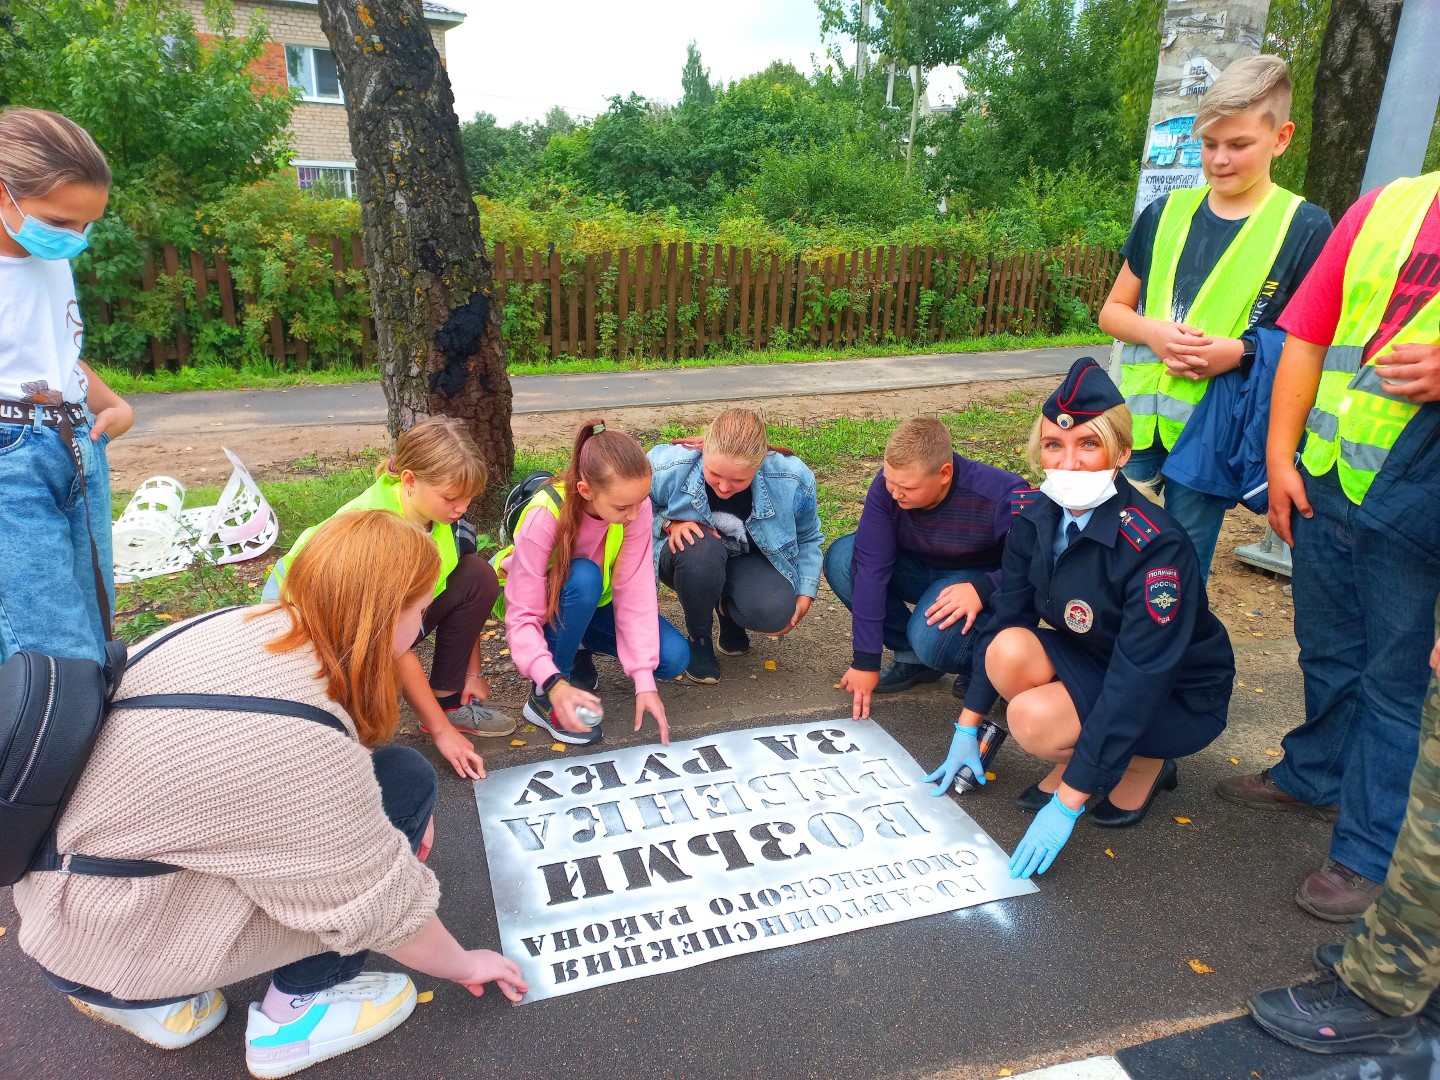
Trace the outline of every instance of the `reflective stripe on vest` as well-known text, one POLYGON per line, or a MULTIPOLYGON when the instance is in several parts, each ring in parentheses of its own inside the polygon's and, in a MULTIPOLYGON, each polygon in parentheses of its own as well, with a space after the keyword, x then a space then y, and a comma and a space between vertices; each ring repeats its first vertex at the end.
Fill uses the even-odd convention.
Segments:
POLYGON ((1386 391, 1374 364, 1400 344, 1413 341, 1432 343, 1440 337, 1440 292, 1434 296, 1366 363, 1363 353, 1380 327, 1399 278, 1427 214, 1440 191, 1440 172, 1394 181, 1380 193, 1357 234, 1345 266, 1340 316, 1332 344, 1326 351, 1315 403, 1306 421, 1307 439, 1302 461, 1307 471, 1319 477, 1338 464, 1339 484, 1353 503, 1361 503, 1399 436, 1420 406, 1386 391))
MULTIPOLYGON (((1202 283, 1183 321, 1213 336, 1238 338, 1247 328, 1302 198, 1275 185, 1253 210, 1202 283)), ((1158 435, 1165 448, 1171 448, 1209 387, 1209 379, 1193 380, 1170 375, 1154 351, 1142 344, 1125 344, 1121 351, 1121 390, 1132 413, 1134 449, 1147 449, 1158 435)), ((1163 208, 1152 248, 1152 262, 1145 293, 1143 315, 1165 321, 1171 321, 1175 279, 1193 218, 1208 195, 1209 186, 1170 191, 1163 208)))
MULTIPOLYGON (((624 537, 625 526, 621 524, 610 524, 606 532, 602 572, 602 591, 599 607, 613 601, 612 585, 613 570, 619 556, 624 537)), ((527 519, 535 509, 542 507, 550 512, 558 521, 564 497, 564 485, 557 483, 544 484, 531 498, 522 511, 515 529, 515 536, 519 535, 527 519)), ((493 610, 496 618, 503 619, 506 609, 504 588, 507 578, 508 559, 515 549, 514 543, 498 551, 489 561, 496 572, 501 588, 493 610)))

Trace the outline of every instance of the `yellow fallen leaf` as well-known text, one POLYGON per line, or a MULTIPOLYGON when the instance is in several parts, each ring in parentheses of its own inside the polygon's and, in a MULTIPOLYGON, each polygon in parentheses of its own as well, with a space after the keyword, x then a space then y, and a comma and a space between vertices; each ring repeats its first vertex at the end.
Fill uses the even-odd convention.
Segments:
POLYGON ((987 781, 994 781, 997 777, 995 773, 987 771, 986 776, 987 781))
POLYGON ((765 670, 770 671, 776 671, 778 666, 776 660, 766 660, 763 665, 765 670))
POLYGON ((418 993, 417 996, 417 1003, 429 1003, 433 998, 435 993, 431 990, 426 990, 418 993))
POLYGON ((1263 638, 1263 632, 1255 631, 1257 632, 1252 632, 1252 636, 1259 637, 1263 638))
POLYGON ((1012 1069, 1007 1068, 1002 1068, 997 1074, 998 1077, 1009 1077, 1013 1075, 1012 1069))
POLYGON ((562 753, 565 752, 566 748, 565 744, 557 742, 551 745, 551 750, 558 753, 562 753))
POLYGON ((1255 693, 1260 694, 1265 692, 1263 688, 1257 688, 1253 688, 1255 693))
POLYGON ((1104 854, 1113 859, 1116 858, 1115 854, 1112 849, 1108 848, 1104 849, 1104 854))
POLYGON ((757 680, 758 676, 754 674, 751 674, 750 677, 753 680, 757 680))
POLYGON ((1271 749, 1267 749, 1263 752, 1268 756, 1275 757, 1281 757, 1281 752, 1271 749))
POLYGON ((1230 760, 1232 764, 1236 764, 1236 765, 1240 764, 1239 758, 1232 757, 1230 760))
POLYGON ((0 927, 0 936, 4 936, 8 929, 4 927, 0 927))
POLYGON ((512 739, 509 744, 513 747, 522 747, 527 745, 526 740, 518 739, 512 739))
POLYGON ((1192 958, 1188 963, 1191 969, 1197 974, 1208 974, 1213 972, 1212 968, 1200 961, 1192 958))
POLYGON ((506 656, 510 655, 510 649, 506 648, 499 651, 501 656, 506 656))
POLYGON ((1177 816, 1173 819, 1179 824, 1189 824, 1193 821, 1189 817, 1177 816))
POLYGON ((165 613, 161 613, 156 616, 158 620, 167 622, 174 621, 178 617, 173 614, 165 613))
POLYGON ((842 684, 838 682, 833 684, 833 688, 837 689, 843 689, 842 684))

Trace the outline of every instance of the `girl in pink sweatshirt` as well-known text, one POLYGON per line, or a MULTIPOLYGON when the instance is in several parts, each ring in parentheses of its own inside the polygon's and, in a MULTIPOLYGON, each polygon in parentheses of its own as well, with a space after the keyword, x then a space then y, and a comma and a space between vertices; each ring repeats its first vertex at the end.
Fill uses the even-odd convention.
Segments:
POLYGON ((632 437, 593 420, 579 428, 568 470, 537 492, 522 513, 513 546, 498 553, 493 561, 504 585, 503 608, 512 659, 534 685, 524 708, 525 718, 567 744, 586 745, 600 741, 602 728, 576 715, 577 708, 598 714, 602 705, 593 692, 598 680, 592 653, 616 656, 636 687, 634 730, 640 731, 646 711, 656 718, 662 743, 669 743, 668 722, 655 680, 676 678, 690 662, 687 640, 660 615, 651 549, 652 511, 649 496, 652 471, 643 449, 632 437))

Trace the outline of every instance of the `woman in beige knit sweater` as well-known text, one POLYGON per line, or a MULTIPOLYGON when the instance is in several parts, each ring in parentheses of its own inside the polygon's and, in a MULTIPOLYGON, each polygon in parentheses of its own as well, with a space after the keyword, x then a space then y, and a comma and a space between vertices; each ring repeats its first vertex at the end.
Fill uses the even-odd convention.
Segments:
POLYGON ((453 980, 478 995, 491 980, 514 1002, 527 990, 516 965, 493 951, 462 949, 436 915, 439 885, 422 861, 430 849, 438 781, 430 764, 412 748, 384 746, 399 720, 394 658, 414 642, 439 569, 438 551, 425 533, 392 513, 366 511, 341 515, 325 525, 295 560, 280 604, 215 616, 137 663, 126 675, 122 697, 161 693, 225 694, 286 699, 317 706, 336 717, 352 738, 311 720, 257 713, 114 709, 58 826, 57 849, 92 856, 159 861, 180 869, 160 876, 118 878, 34 871, 15 886, 22 947, 81 1011, 167 1049, 191 1044, 215 1028, 226 1014, 219 986, 273 970, 265 1001, 249 1006, 246 1063, 255 1077, 281 1077, 375 1040, 403 1022, 415 1005, 416 989, 405 975, 361 972, 370 949, 427 974, 453 980), (408 583, 373 575, 375 565, 411 568, 408 583))

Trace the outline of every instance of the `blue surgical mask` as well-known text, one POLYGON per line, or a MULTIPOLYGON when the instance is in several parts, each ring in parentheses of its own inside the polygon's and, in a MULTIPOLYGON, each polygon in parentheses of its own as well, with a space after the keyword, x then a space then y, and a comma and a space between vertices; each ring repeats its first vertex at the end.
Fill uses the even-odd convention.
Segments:
POLYGON ((88 236, 91 226, 87 225, 83 233, 61 228, 42 221, 20 210, 13 194, 4 182, 0 181, 12 203, 22 216, 22 224, 18 230, 13 230, 0 214, 0 223, 11 237, 32 255, 44 260, 57 261, 74 259, 88 247, 88 236))

